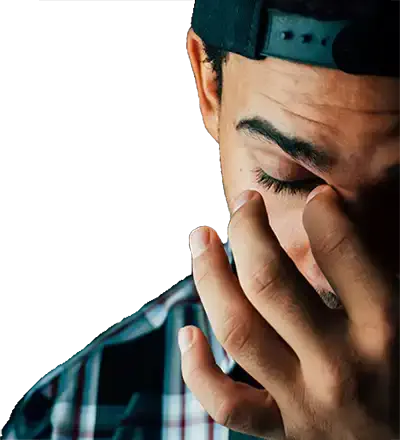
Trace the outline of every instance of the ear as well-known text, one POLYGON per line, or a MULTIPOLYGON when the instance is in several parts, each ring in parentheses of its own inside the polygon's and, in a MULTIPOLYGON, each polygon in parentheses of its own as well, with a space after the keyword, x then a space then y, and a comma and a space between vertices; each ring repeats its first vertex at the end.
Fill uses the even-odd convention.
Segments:
POLYGON ((206 129, 217 142, 219 141, 219 117, 220 105, 218 100, 216 74, 214 73, 210 64, 205 62, 207 56, 204 50, 202 39, 190 28, 187 35, 187 50, 194 75, 199 98, 200 109, 206 129))

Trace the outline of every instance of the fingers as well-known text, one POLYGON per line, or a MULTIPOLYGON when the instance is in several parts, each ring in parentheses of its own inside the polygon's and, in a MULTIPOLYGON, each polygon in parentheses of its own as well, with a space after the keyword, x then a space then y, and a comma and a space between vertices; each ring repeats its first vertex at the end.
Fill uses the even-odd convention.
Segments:
POLYGON ((393 336, 390 323, 392 287, 379 268, 375 266, 363 247, 358 237, 354 226, 340 208, 338 195, 327 185, 327 190, 320 193, 306 206, 303 216, 303 222, 310 240, 312 251, 317 263, 340 298, 347 312, 350 323, 351 334, 357 339, 360 349, 374 356, 380 357, 393 336))
POLYGON ((267 391, 254 388, 246 384, 234 381, 222 372, 215 362, 206 338, 198 328, 189 325, 185 330, 190 329, 192 333, 193 341, 188 351, 182 353, 181 363, 182 367, 182 374, 185 382, 206 411, 216 423, 246 434, 263 437, 272 433, 281 435, 273 438, 283 438, 283 426, 278 407, 267 391))
POLYGON ((229 233, 232 250, 237 267, 238 279, 247 298, 259 313, 292 348, 301 360, 309 360, 323 351, 324 341, 320 327, 317 323, 325 320, 331 310, 327 308, 314 290, 302 276, 280 245, 268 222, 268 218, 264 203, 260 195, 255 192, 257 196, 239 209, 232 217, 229 226, 229 233))
POLYGON ((237 278, 232 271, 222 243, 213 228, 200 228, 209 232, 209 241, 207 249, 199 256, 193 255, 193 277, 198 292, 217 339, 243 369, 268 390, 276 400, 281 396, 286 399, 290 397, 283 394, 290 394, 290 387, 294 380, 298 365, 298 359, 290 348, 252 306, 244 295, 237 278))

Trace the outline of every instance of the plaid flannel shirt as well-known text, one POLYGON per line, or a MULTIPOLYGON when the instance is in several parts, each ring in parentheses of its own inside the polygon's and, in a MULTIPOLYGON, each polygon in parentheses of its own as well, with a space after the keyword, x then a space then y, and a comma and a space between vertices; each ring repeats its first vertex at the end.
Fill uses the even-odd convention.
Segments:
MULTIPOLYGON (((234 379, 259 387, 247 373, 233 360, 216 339, 197 292, 192 275, 190 275, 153 300, 144 305, 139 311, 110 328, 99 336, 84 349, 45 376, 19 401, 2 433, 4 440, 101 440, 250 440, 256 437, 240 434, 214 422, 185 384, 182 377, 180 365, 180 353, 177 343, 177 333, 181 327, 191 324, 200 328, 208 338, 216 361, 222 371, 234 379)), ((228 239, 224 245, 231 267, 236 275, 236 269, 228 239)))

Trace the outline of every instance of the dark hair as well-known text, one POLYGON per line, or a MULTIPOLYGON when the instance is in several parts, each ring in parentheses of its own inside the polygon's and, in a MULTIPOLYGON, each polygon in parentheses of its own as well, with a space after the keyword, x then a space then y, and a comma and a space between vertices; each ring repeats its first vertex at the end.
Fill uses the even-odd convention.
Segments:
MULTIPOLYGON (((357 19, 375 14, 385 1, 383 0, 268 0, 268 7, 278 9, 284 12, 292 13, 296 13, 321 20, 357 19)), ((203 45, 206 56, 205 62, 210 64, 216 76, 217 92, 220 103, 222 99, 223 79, 223 65, 228 62, 230 52, 220 49, 208 44, 203 41, 203 45)))

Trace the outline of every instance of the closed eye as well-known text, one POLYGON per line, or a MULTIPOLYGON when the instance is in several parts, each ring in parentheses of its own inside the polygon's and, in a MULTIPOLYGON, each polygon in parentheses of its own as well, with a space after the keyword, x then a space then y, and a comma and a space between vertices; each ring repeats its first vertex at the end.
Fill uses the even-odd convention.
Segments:
POLYGON ((322 184, 326 183, 323 179, 319 178, 308 179, 304 180, 284 181, 274 178, 268 175, 265 171, 258 167, 252 170, 256 177, 256 181, 259 185, 268 190, 270 189, 277 193, 285 193, 292 195, 300 195, 305 198, 314 188, 322 184))

